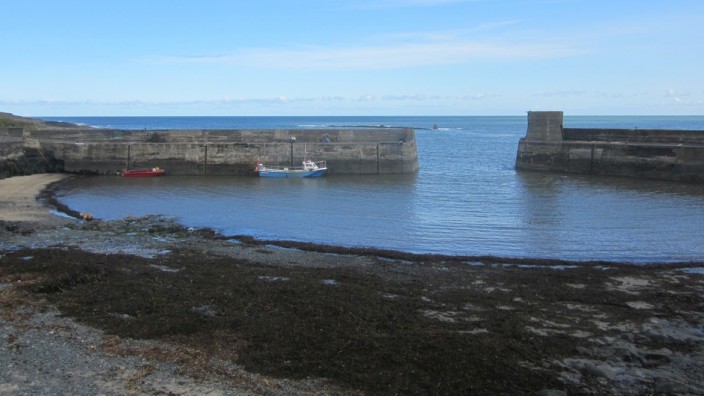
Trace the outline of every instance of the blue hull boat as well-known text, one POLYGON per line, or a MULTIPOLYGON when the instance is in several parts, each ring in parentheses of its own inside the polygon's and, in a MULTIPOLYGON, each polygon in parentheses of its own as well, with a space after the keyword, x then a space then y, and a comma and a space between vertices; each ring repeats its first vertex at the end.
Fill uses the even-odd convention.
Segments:
POLYGON ((279 178, 310 178, 323 176, 327 171, 326 162, 322 161, 314 162, 310 160, 305 160, 301 167, 266 166, 261 163, 262 162, 257 163, 255 170, 260 177, 279 178))

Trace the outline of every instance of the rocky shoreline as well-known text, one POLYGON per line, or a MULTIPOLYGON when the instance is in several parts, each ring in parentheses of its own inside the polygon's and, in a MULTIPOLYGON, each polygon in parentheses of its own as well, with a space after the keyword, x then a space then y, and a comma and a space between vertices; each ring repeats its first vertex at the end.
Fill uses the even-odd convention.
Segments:
POLYGON ((36 175, 0 180, 0 364, 9 368, 0 374, 0 393, 17 394, 71 393, 134 394, 368 394, 704 394, 704 263, 633 265, 625 263, 589 263, 549 260, 424 255, 287 242, 258 241, 247 237, 225 238, 210 230, 187 229, 162 216, 87 222, 51 213, 50 194, 34 199, 46 185, 61 180, 36 175))

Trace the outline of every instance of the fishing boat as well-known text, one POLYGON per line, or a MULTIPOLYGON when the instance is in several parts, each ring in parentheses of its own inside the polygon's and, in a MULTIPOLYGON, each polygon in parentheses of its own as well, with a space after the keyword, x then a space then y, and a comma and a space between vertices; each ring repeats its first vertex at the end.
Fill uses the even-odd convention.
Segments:
POLYGON ((124 177, 147 177, 162 176, 167 172, 163 169, 158 168, 160 167, 154 167, 156 168, 146 169, 124 170, 119 174, 124 177))
POLYGON ((302 166, 298 167, 272 166, 265 165, 258 161, 254 171, 261 177, 282 178, 307 178, 323 176, 327 170, 326 161, 319 161, 317 162, 307 159, 303 161, 302 166))

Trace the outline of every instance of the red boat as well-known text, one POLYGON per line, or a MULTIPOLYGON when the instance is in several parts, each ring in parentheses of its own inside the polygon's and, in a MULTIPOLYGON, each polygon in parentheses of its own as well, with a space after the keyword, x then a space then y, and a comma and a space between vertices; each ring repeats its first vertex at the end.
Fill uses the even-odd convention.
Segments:
POLYGON ((166 171, 157 167, 150 169, 123 170, 121 173, 122 176, 127 177, 149 177, 160 176, 165 175, 166 171))

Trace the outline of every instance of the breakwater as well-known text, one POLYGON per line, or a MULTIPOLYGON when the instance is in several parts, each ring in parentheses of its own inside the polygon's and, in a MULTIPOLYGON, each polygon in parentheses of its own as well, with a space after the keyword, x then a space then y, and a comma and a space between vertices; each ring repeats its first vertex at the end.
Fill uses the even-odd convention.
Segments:
POLYGON ((515 165, 517 169, 639 178, 700 183, 704 183, 704 131, 698 130, 623 129, 567 128, 563 126, 563 113, 558 111, 528 112, 528 125, 526 135, 519 141, 515 165))
POLYGON ((414 130, 409 128, 363 128, 252 130, 127 130, 60 127, 62 128, 0 128, 0 141, 3 147, 0 156, 7 174, 35 173, 39 171, 59 171, 75 173, 112 174, 122 169, 161 167, 170 174, 191 175, 215 174, 226 175, 251 175, 257 161, 275 165, 297 165, 306 157, 327 161, 330 174, 378 174, 411 173, 418 171, 417 149, 414 130))

